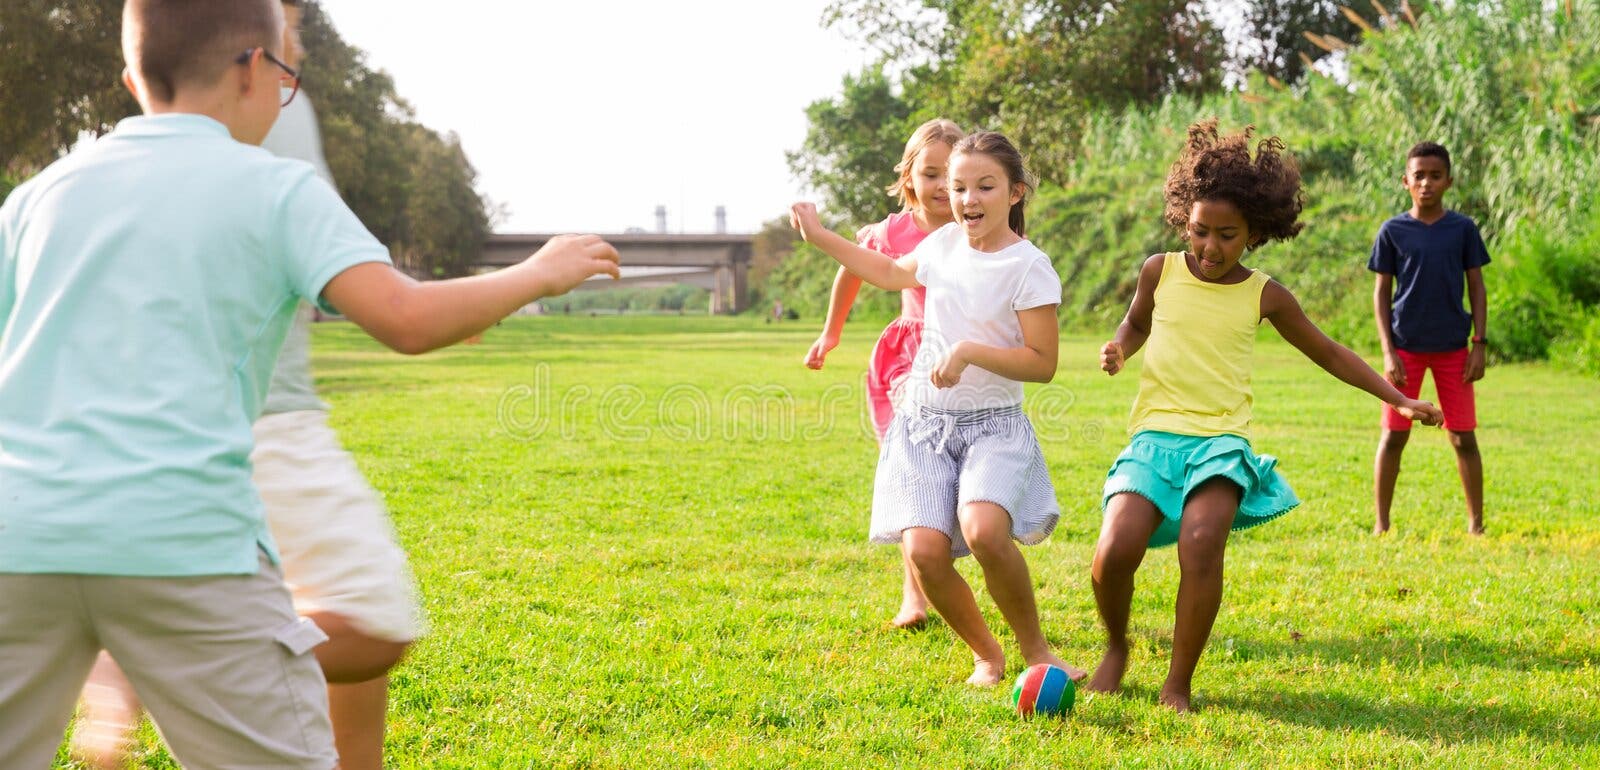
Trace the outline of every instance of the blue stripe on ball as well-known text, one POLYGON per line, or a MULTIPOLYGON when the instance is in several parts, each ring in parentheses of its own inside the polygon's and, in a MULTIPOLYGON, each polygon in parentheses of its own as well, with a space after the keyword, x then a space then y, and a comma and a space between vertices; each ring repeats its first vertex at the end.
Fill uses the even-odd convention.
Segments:
POLYGON ((1041 713, 1058 713, 1064 710, 1063 696, 1070 680, 1064 670, 1050 665, 1044 672, 1044 679, 1040 686, 1036 700, 1035 710, 1041 713))

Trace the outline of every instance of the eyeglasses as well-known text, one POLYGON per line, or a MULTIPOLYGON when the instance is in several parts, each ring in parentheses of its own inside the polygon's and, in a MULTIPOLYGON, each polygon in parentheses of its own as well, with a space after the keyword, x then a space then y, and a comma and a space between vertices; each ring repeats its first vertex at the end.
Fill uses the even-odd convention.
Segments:
POLYGON ((289 82, 290 93, 283 100, 281 105, 286 106, 292 102, 301 85, 301 74, 265 49, 257 47, 246 50, 235 59, 235 63, 248 66, 255 51, 260 50, 264 58, 282 69, 286 74, 285 80, 289 82))

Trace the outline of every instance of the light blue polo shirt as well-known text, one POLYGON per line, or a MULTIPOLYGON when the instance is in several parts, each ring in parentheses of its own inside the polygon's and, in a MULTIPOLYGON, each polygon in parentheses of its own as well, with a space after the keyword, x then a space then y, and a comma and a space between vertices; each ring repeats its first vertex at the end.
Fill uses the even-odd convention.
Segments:
POLYGON ((252 424, 260 410, 273 365, 298 303, 319 300, 327 281, 357 263, 389 262, 388 253, 308 163, 282 159, 232 139, 223 124, 198 115, 168 114, 126 119, 112 133, 62 159, 13 191, 0 208, 0 572, 162 576, 254 574, 260 549, 277 560, 251 479, 252 424))

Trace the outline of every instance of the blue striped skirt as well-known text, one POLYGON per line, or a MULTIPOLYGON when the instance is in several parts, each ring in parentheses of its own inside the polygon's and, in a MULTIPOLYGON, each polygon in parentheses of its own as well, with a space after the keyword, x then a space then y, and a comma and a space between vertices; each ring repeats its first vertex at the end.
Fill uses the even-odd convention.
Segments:
POLYGON ((961 533, 957 512, 970 502, 993 502, 1010 515, 1012 537, 1024 544, 1035 544, 1049 537, 1061 514, 1044 459, 1030 422, 1019 406, 974 410, 950 411, 912 404, 896 413, 883 439, 875 481, 870 540, 882 544, 900 543, 904 529, 915 527, 933 528, 949 537, 954 558, 971 553, 961 533))

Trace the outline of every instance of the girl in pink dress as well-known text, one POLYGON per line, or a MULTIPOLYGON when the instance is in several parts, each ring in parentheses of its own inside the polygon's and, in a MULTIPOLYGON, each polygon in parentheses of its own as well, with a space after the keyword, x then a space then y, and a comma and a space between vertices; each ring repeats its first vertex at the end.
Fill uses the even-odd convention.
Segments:
MULTIPOLYGON (((927 235, 954 220, 946 188, 946 170, 951 149, 965 134, 950 120, 934 119, 919 126, 907 142, 902 159, 895 167, 899 177, 886 191, 901 200, 903 209, 882 221, 862 228, 857 235, 858 242, 865 248, 898 258, 911 252, 927 235)), ((911 368, 921 342, 925 288, 901 290, 901 314, 882 333, 871 354, 866 379, 866 396, 876 434, 880 442, 891 420, 901 386, 911 368)), ((824 331, 808 351, 804 363, 811 369, 822 369, 827 353, 837 346, 843 326, 861 286, 861 279, 841 266, 833 285, 824 331)), ((899 628, 916 628, 926 620, 928 602, 903 554, 903 604, 892 622, 899 628)))

